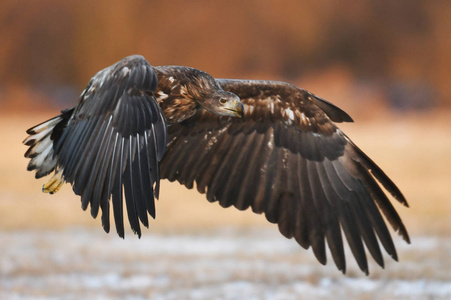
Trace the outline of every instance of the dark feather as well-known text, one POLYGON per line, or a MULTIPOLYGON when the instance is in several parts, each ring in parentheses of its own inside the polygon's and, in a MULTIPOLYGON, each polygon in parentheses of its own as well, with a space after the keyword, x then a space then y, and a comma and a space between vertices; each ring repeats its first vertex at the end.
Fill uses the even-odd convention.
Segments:
POLYGON ((119 236, 123 238, 124 236, 123 210, 123 192, 122 185, 123 187, 122 179, 123 175, 124 153, 124 138, 121 138, 117 146, 116 150, 117 155, 115 156, 113 161, 116 163, 112 176, 114 176, 114 181, 112 193, 112 197, 113 211, 116 229, 119 236))
MULTIPOLYGON (((103 191, 108 184, 107 179, 107 173, 110 168, 111 157, 113 153, 112 148, 113 133, 113 129, 109 127, 109 130, 106 134, 107 141, 103 145, 102 149, 99 151, 99 155, 101 158, 97 160, 98 164, 94 167, 100 170, 96 178, 91 179, 95 181, 94 190, 92 195, 91 208, 91 214, 94 218, 97 216, 100 204, 106 202, 108 203, 109 197, 106 196, 105 192, 103 196, 103 191)), ((105 205, 101 208, 104 214, 103 208, 107 209, 108 206, 105 205)))

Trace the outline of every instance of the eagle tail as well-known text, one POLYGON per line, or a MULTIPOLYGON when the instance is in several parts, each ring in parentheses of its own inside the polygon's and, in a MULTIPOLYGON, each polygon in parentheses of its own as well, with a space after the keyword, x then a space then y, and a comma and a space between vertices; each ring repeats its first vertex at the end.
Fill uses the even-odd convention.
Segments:
POLYGON ((54 149, 54 145, 60 135, 61 129, 66 127, 71 115, 72 115, 73 109, 63 111, 61 115, 55 117, 37 125, 25 131, 30 135, 22 142, 29 147, 24 156, 31 159, 28 165, 27 170, 31 171, 36 170, 35 178, 40 178, 49 174, 57 167, 57 158, 54 149))

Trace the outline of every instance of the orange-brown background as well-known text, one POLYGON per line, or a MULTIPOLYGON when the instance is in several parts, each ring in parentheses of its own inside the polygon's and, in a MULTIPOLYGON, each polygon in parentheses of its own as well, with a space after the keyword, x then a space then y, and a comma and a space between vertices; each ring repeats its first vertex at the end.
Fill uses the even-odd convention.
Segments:
MULTIPOLYGON (((21 145, 26 129, 57 114, 62 109, 75 105, 78 95, 96 72, 127 55, 142 54, 153 65, 175 64, 196 67, 216 77, 284 80, 295 84, 331 101, 350 113, 356 123, 339 125, 364 151, 378 163, 399 186, 412 206, 408 209, 394 203, 411 233, 413 244, 401 252, 401 262, 370 278, 388 283, 393 279, 410 281, 449 282, 450 277, 446 246, 439 242, 427 253, 421 244, 422 237, 446 240, 451 233, 449 217, 451 210, 450 192, 451 174, 451 1, 390 0, 290 1, 263 0, 247 1, 181 1, 97 1, 55 0, 25 1, 7 0, 1 3, 0 17, 0 232, 5 236, 17 236, 13 232, 44 231, 36 236, 46 237, 46 230, 63 230, 80 226, 90 232, 101 232, 100 219, 94 220, 80 209, 80 202, 67 185, 56 195, 50 196, 39 191, 46 179, 34 180, 34 174, 26 171, 25 146, 21 145), (406 271, 413 265, 419 266, 417 274, 406 271)), ((142 235, 146 236, 163 232, 174 234, 209 232, 224 226, 239 230, 247 228, 263 228, 276 231, 275 226, 266 223, 264 217, 208 203, 203 195, 164 180, 157 208, 157 218, 142 235)), ((43 265, 30 270, 29 266, 0 274, 0 290, 10 282, 20 282, 22 274, 46 274, 47 260, 43 260, 43 265)), ((338 272, 332 273, 312 260, 314 274, 293 275, 293 284, 320 276, 339 276, 338 272)), ((64 296, 44 287, 29 295, 64 296)), ((251 269, 239 278, 257 282, 251 269)), ((28 290, 27 280, 16 288, 19 296, 28 290)), ((194 286, 205 284, 189 276, 183 280, 194 286)), ((71 267, 54 271, 58 276, 71 273, 71 267)), ((394 238, 398 247, 404 244, 400 238, 394 238)), ((305 257, 306 253, 300 250, 296 257, 305 257)), ((168 290, 177 290, 177 286, 167 285, 168 290)), ((316 278, 311 285, 319 287, 316 278)), ((270 277, 266 269, 260 273, 270 277)), ((7 244, 12 250, 17 244, 7 244)), ((86 273, 93 272, 89 264, 86 273)))
MULTIPOLYGON (((67 186, 59 194, 52 196, 41 194, 40 189, 43 182, 34 180, 33 174, 25 171, 26 161, 22 156, 25 149, 21 144, 27 128, 76 103, 78 95, 94 73, 127 55, 142 53, 152 65, 172 64, 192 66, 208 72, 216 77, 285 80, 307 89, 337 104, 353 116, 357 124, 342 125, 346 132, 397 182, 411 204, 411 210, 396 206, 413 232, 443 234, 450 234, 448 217, 450 210, 449 191, 451 159, 450 107, 451 103, 451 6, 449 1, 331 1, 272 1, 268 0, 244 1, 74 1, 41 0, 37 1, 5 1, 0 12, 0 131, 2 143, 0 185, 0 229, 43 228, 87 224, 99 225, 100 220, 92 221, 88 213, 80 212, 78 199, 67 186)), ((187 224, 199 229, 205 226, 233 224, 265 224, 264 217, 219 208, 217 204, 208 204, 203 196, 174 184, 164 183, 153 230, 186 228, 187 224)))

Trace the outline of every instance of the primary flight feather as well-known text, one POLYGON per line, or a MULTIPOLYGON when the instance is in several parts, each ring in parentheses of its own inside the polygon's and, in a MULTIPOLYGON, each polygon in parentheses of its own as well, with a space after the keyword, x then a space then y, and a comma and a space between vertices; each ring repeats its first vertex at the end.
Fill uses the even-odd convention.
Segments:
POLYGON ((335 265, 344 273, 346 269, 342 231, 361 270, 368 274, 368 268, 365 247, 379 265, 384 266, 380 245, 397 261, 396 250, 384 219, 409 243, 409 236, 403 223, 387 196, 386 191, 407 207, 407 202, 398 188, 372 160, 367 156, 336 126, 334 122, 353 122, 348 114, 327 101, 285 82, 217 79, 200 70, 178 66, 152 66, 141 56, 134 54, 97 73, 80 96, 79 104, 75 108, 65 110, 58 116, 31 128, 26 132, 30 135, 24 142, 29 148, 24 157, 31 158, 27 170, 36 170, 36 179, 54 172, 53 177, 43 187, 43 192, 56 193, 64 182, 70 182, 75 193, 81 196, 82 209, 90 208, 93 218, 102 210, 102 225, 107 233, 110 229, 110 204, 117 233, 124 237, 123 209, 127 210, 128 220, 133 231, 141 236, 140 223, 148 227, 148 215, 155 217, 154 199, 159 197, 159 179, 177 180, 188 188, 196 187, 211 202, 218 201, 222 207, 234 206, 242 211, 250 207, 254 213, 264 213, 269 222, 277 223, 281 233, 288 238, 294 238, 304 248, 312 247, 314 254, 322 264, 326 264, 326 243, 330 249, 335 265))

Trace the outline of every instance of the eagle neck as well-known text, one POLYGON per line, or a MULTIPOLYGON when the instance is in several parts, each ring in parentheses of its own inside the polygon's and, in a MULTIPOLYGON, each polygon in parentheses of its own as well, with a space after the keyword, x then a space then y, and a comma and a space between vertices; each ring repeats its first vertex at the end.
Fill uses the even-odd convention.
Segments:
POLYGON ((175 69, 171 67, 156 67, 155 70, 158 80, 158 84, 155 95, 158 102, 163 111, 169 125, 172 124, 179 123, 193 116, 201 107, 188 91, 187 83, 183 80, 180 80, 180 73, 175 69))

